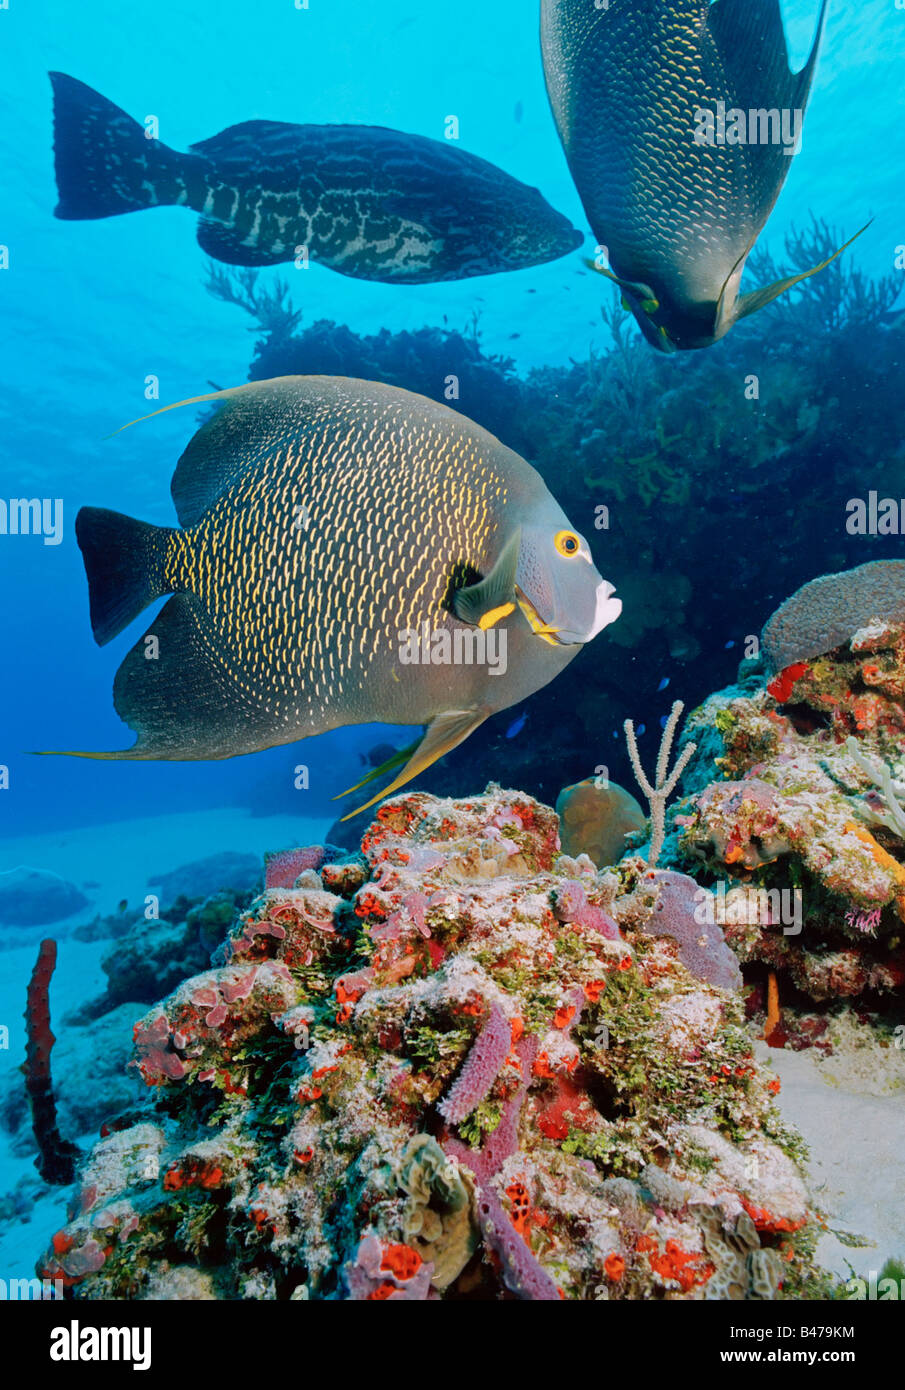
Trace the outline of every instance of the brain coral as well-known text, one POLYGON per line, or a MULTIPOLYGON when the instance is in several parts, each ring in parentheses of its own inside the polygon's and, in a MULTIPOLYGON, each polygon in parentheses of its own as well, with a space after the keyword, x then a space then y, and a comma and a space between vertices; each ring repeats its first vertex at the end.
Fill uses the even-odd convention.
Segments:
POLYGON ((563 788, 557 798, 555 809, 560 818, 560 830, 563 852, 574 857, 586 852, 598 867, 617 863, 626 852, 625 835, 645 829, 647 816, 638 802, 627 790, 611 782, 605 786, 598 786, 598 778, 591 778, 563 788))
POLYGON ((793 664, 831 651, 848 641, 857 630, 877 618, 893 622, 905 622, 905 561, 882 561, 867 563, 853 569, 823 576, 807 583, 781 605, 765 624, 762 635, 764 655, 772 671, 778 672, 793 664))

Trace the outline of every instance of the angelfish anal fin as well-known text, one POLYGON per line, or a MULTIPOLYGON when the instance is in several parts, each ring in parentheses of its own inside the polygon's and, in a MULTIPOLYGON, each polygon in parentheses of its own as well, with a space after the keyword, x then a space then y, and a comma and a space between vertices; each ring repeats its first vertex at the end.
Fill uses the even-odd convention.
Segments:
POLYGON ((521 529, 517 527, 503 548, 490 573, 477 583, 458 590, 453 597, 453 609, 456 617, 463 622, 484 628, 491 626, 505 614, 502 610, 512 611, 516 601, 515 588, 521 540, 521 529))
POLYGON ((406 763, 396 778, 376 796, 355 810, 342 817, 344 822, 391 795, 465 740, 486 719, 488 710, 447 710, 433 719, 412 757, 406 763))
POLYGON ((872 218, 867 224, 823 262, 804 272, 778 280, 760 289, 743 295, 738 298, 735 318, 738 320, 751 315, 775 300, 791 288, 825 269, 843 253, 872 223, 872 218))

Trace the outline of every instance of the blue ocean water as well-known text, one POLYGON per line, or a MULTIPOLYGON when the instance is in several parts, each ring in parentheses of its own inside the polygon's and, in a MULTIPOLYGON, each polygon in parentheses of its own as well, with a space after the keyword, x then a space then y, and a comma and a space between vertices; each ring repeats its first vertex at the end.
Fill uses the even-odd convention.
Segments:
MULTIPOLYGON (((220 848, 258 852, 323 830, 336 813, 330 797, 363 774, 370 749, 389 738, 407 742, 413 734, 384 726, 340 730, 304 744, 220 763, 109 763, 33 756, 32 750, 125 747, 133 736, 115 716, 110 695, 114 672, 150 615, 102 650, 93 641, 74 517, 83 504, 109 507, 163 525, 174 521, 168 488, 176 460, 198 424, 191 408, 111 437, 118 427, 149 410, 146 380, 157 378, 161 404, 246 380, 258 331, 240 310, 210 296, 194 216, 176 207, 98 221, 56 221, 49 69, 72 74, 139 118, 156 117, 161 139, 178 150, 246 119, 382 124, 442 140, 449 116, 458 118, 461 145, 532 185, 585 232, 588 228, 549 111, 539 52, 537 0, 463 0, 431 5, 411 0, 268 0, 267 4, 162 0, 147 8, 95 0, 76 5, 0 0, 0 384, 0 496, 60 499, 62 542, 46 546, 38 537, 0 536, 0 873, 22 861, 73 878, 89 896, 85 919, 122 897, 139 903, 150 876, 220 848), (226 807, 281 817, 254 827, 217 817, 226 807), (294 788, 299 764, 309 767, 306 789, 294 788)), ((818 215, 844 239, 874 218, 845 260, 873 279, 891 274, 903 235, 899 114, 905 19, 899 0, 833 1, 802 145, 763 239, 781 266, 785 233, 818 215)), ((612 293, 585 273, 578 254, 535 269, 454 283, 404 287, 345 278, 317 265, 264 270, 262 284, 285 278, 304 326, 328 318, 361 334, 480 324, 482 351, 512 357, 520 372, 581 361, 612 346, 600 309, 612 293)), ((715 604, 708 667, 645 670, 648 704, 635 711, 636 655, 612 648, 613 684, 650 745, 673 698, 733 680, 745 630, 715 604)), ((712 518, 717 564, 769 567, 777 552, 820 541, 809 528, 807 488, 789 491, 781 462, 770 461, 769 489, 782 501, 783 523, 766 532, 752 510, 748 548, 721 553, 721 517, 712 518)), ((25 1047, 20 1015, 37 934, 13 930, 1 942, 0 1029, 9 1029, 0 1102, 25 1047)), ((98 961, 110 942, 75 939, 67 922, 52 994, 54 1025, 107 986, 98 961)), ((0 1210, 0 1272, 30 1274, 35 1254, 62 1220, 63 1198, 40 1196, 31 1221, 11 1202, 0 1210)), ((545 750, 557 777, 558 733, 531 704, 501 714, 494 756, 480 772, 503 781, 525 747, 545 750)), ((802 64, 811 44, 819 0, 785 0, 783 7, 794 65, 802 64)), ((0 1199, 18 1183, 22 1210, 36 1198, 31 1152, 9 1154, 5 1133, 0 1155, 0 1199)), ((614 716, 587 754, 590 768, 609 758, 622 733, 614 716)), ((562 683, 556 711, 564 726, 581 685, 562 683)), ((694 605, 709 603, 710 575, 694 574, 694 605)), ((749 505, 727 478, 727 510, 749 505)), ((856 477, 859 439, 851 437, 846 467, 856 477)), ((664 522, 680 538, 681 516, 664 522)))
MULTIPOLYGON (((72 526, 79 506, 90 502, 165 524, 173 519, 168 491, 173 465, 196 423, 191 412, 175 413, 110 439, 111 431, 146 411, 145 378, 158 377, 161 403, 246 379, 253 340, 243 314, 206 293, 194 217, 178 207, 84 223, 55 221, 49 68, 77 76, 139 118, 157 116, 161 139, 179 149, 247 118, 384 124, 442 139, 446 117, 459 117, 461 145, 535 185, 582 230, 587 228, 549 112, 539 51, 537 6, 527 0, 458 0, 450 6, 425 6, 409 0, 312 0, 302 9, 288 0, 257 7, 229 0, 215 7, 161 0, 149 11, 100 0, 74 7, 12 0, 0 12, 0 127, 3 149, 2 243, 9 248, 9 267, 0 273, 4 495, 62 498, 63 543, 45 547, 38 538, 0 537, 4 668, 0 760, 10 768, 10 790, 0 795, 0 834, 103 821, 252 799, 255 787, 279 801, 300 761, 312 768, 307 811, 328 815, 329 796, 361 768, 359 754, 387 733, 358 729, 328 735, 314 743, 220 764, 109 764, 30 757, 28 749, 123 747, 131 739, 111 708, 113 671, 139 628, 100 651, 90 637, 85 580, 72 526)), ((901 172, 895 157, 899 84, 905 45, 905 12, 889 0, 867 0, 857 6, 833 5, 802 146, 768 229, 767 242, 779 254, 784 231, 815 212, 849 236, 873 215, 873 226, 847 254, 872 277, 889 273, 900 236, 901 172)), ((581 275, 578 256, 530 270, 448 284, 404 287, 350 280, 318 266, 264 271, 287 276, 306 324, 327 316, 362 333, 442 324, 464 328, 478 313, 485 351, 511 354, 522 369, 584 358, 609 340, 600 316, 601 287, 581 275)), ((784 4, 794 62, 804 61, 816 16, 815 0, 784 4)))

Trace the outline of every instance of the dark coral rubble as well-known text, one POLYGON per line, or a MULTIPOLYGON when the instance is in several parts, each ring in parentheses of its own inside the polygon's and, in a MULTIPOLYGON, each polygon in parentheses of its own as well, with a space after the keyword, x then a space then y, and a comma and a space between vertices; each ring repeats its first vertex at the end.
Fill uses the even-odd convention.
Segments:
POLYGON ((636 858, 608 872, 560 854, 556 814, 528 796, 490 786, 485 794, 455 802, 419 792, 384 803, 363 839, 361 854, 302 870, 293 887, 267 888, 233 924, 221 964, 183 982, 135 1025, 136 1064, 149 1090, 143 1114, 112 1124, 83 1164, 75 1209, 41 1264, 42 1275, 63 1278, 79 1298, 328 1299, 522 1298, 533 1299, 792 1297, 811 1286, 814 1227, 798 1164, 799 1144, 774 1112, 777 1083, 754 1057, 738 991, 709 982, 712 964, 705 951, 686 968, 676 939, 648 932, 661 892, 661 877, 636 858))

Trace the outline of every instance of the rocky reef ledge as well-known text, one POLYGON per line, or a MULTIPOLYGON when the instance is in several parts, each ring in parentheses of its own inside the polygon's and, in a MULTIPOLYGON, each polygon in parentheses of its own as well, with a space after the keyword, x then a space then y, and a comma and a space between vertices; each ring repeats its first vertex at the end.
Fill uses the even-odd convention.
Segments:
POLYGON ((819 1224, 809 1207, 801 1170, 802 1145, 774 1108, 779 1082, 755 1059, 744 1021, 737 964, 718 929, 697 925, 693 879, 632 857, 610 870, 561 854, 555 812, 523 794, 491 785, 483 795, 455 801, 414 793, 383 804, 364 837, 361 853, 334 860, 310 849, 271 863, 264 893, 239 913, 212 969, 184 981, 135 1025, 135 1062, 148 1090, 142 1105, 112 1122, 81 1166, 72 1216, 38 1266, 43 1277, 63 1279, 79 1299, 699 1299, 823 1297, 828 1291, 812 1260, 819 1224))

